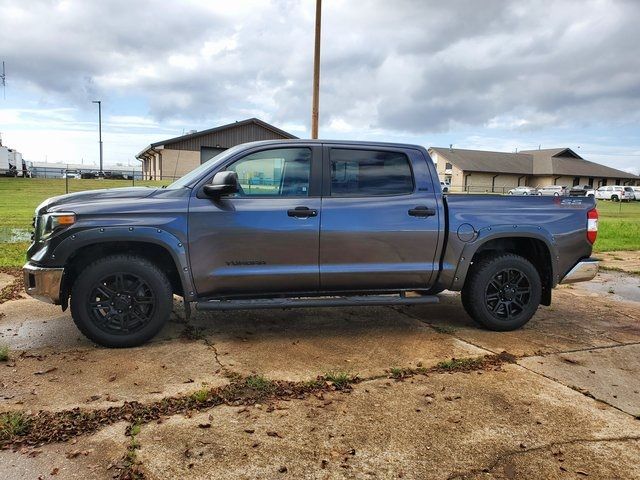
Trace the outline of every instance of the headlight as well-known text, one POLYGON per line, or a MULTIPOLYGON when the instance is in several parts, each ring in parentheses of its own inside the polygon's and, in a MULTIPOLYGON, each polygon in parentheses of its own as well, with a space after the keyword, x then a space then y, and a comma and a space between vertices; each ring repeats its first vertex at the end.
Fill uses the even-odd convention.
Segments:
POLYGON ((75 223, 76 221, 76 217, 75 213, 69 212, 60 212, 58 213, 54 213, 44 214, 38 221, 38 226, 37 239, 43 240, 49 237, 55 230, 67 227, 75 223))

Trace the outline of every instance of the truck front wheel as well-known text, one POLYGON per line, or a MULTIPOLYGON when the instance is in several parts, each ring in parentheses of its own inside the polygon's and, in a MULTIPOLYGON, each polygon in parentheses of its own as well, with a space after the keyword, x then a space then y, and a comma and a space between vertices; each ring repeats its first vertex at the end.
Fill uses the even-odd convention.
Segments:
POLYGON ((81 332, 91 340, 103 346, 120 348, 141 345, 156 335, 167 321, 172 310, 172 287, 166 276, 156 265, 142 257, 131 255, 113 255, 95 261, 82 270, 75 280, 71 292, 71 309, 73 320, 81 332))
POLYGON ((535 313, 540 303, 541 297, 541 281, 538 271, 528 260, 516 254, 506 253, 485 257, 473 265, 470 269, 466 283, 462 291, 462 303, 468 314, 476 321, 490 330, 501 331, 507 331, 516 329, 527 323, 535 313))

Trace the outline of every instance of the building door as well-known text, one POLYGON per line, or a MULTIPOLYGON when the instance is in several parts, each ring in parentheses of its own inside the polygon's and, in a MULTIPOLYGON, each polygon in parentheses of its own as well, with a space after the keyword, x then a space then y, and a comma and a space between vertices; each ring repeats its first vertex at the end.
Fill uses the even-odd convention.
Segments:
POLYGON ((404 152, 391 149, 359 149, 351 146, 325 148, 322 211, 320 237, 320 287, 322 291, 381 290, 427 288, 437 267, 436 253, 439 233, 439 212, 432 180, 423 154, 418 150, 411 150, 410 157, 404 152))
POLYGON ((233 161, 222 168, 237 172, 240 185, 239 193, 216 199, 199 194, 191 197, 189 209, 189 257, 198 294, 211 297, 230 295, 256 295, 285 292, 317 292, 319 284, 318 255, 319 251, 320 191, 320 165, 312 172, 314 162, 320 162, 321 146, 309 147, 266 149, 256 151, 233 161))

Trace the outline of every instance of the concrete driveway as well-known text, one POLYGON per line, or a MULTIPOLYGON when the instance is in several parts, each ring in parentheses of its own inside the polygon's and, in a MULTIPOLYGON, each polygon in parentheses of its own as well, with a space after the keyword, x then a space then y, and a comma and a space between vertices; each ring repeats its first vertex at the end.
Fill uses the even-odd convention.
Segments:
POLYGON ((0 304, 0 343, 10 346, 10 360, 0 364, 0 411, 24 424, 22 435, 0 437, 0 478, 417 478, 640 478, 640 277, 606 272, 595 283, 557 289, 552 307, 542 307, 525 329, 498 334, 477 328, 465 314, 457 295, 445 293, 437 306, 322 309, 195 314, 187 324, 178 302, 174 318, 155 341, 137 349, 111 350, 95 347, 77 331, 67 312, 26 298, 0 304))

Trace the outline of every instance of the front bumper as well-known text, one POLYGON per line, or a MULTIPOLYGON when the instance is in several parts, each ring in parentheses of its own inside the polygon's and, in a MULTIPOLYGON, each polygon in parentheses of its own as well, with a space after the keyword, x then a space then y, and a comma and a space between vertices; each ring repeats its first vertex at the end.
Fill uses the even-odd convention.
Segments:
POLYGON ((593 280, 598 272, 599 266, 598 260, 591 258, 578 262, 563 278, 560 283, 563 284, 567 284, 593 280))
POLYGON ((45 268, 28 263, 23 266, 24 281, 26 293, 35 298, 42 301, 55 304, 60 304, 60 292, 64 268, 45 268))

